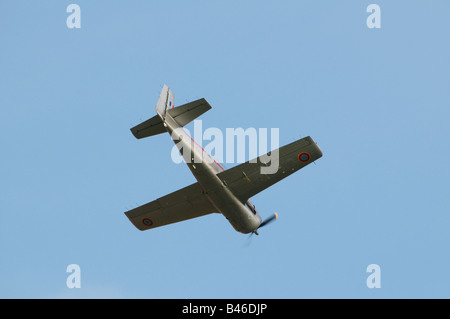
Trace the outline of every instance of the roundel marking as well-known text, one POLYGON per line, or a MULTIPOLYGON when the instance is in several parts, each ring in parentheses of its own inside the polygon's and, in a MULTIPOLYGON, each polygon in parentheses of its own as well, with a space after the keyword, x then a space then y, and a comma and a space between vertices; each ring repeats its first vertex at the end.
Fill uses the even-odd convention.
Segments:
POLYGON ((299 161, 304 162, 306 162, 310 160, 310 156, 309 153, 303 152, 304 153, 300 153, 298 156, 299 161))
POLYGON ((148 218, 144 218, 142 221, 144 225, 148 226, 152 226, 153 225, 153 221, 148 218))

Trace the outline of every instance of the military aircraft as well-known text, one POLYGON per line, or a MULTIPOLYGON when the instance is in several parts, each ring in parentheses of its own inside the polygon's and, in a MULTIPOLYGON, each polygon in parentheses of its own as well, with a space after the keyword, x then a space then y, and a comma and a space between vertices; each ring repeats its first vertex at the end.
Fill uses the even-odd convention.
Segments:
POLYGON ((124 213, 138 230, 146 230, 214 213, 219 213, 223 214, 236 231, 246 234, 258 234, 258 229, 270 223, 278 217, 276 213, 264 221, 249 199, 253 196, 277 182, 309 164, 322 157, 322 152, 311 137, 305 137, 259 157, 226 170, 209 155, 191 137, 182 127, 212 108, 204 98, 179 106, 174 108, 174 93, 164 84, 156 106, 157 115, 131 129, 132 134, 138 139, 156 135, 164 132, 168 132, 177 146, 184 160, 198 182, 124 213), (262 174, 262 168, 267 166, 267 160, 273 152, 278 155, 278 168, 275 172, 268 174, 262 174))

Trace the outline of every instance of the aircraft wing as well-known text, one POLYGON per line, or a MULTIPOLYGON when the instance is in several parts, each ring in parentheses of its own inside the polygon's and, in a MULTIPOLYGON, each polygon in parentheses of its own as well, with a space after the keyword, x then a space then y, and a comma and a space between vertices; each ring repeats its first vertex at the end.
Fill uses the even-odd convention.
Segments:
POLYGON ((201 187, 197 182, 191 185, 165 196, 129 211, 125 212, 126 215, 135 226, 140 230, 145 230, 198 217, 215 212, 217 211, 208 200, 201 187))
POLYGON ((269 152, 268 154, 258 157, 256 162, 255 159, 219 173, 217 175, 239 200, 244 203, 250 198, 260 192, 286 177, 316 160, 322 156, 322 152, 311 137, 306 137, 278 149, 279 166, 277 171, 271 174, 261 174, 261 167, 268 167, 271 163, 264 164, 267 160, 266 156, 272 155, 275 156, 276 151, 269 152))

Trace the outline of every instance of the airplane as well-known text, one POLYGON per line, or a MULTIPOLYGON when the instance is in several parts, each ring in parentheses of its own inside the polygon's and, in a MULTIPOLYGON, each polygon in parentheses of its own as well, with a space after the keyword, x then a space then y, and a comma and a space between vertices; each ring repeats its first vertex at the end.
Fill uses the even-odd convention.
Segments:
POLYGON ((302 168, 322 157, 322 151, 310 136, 306 137, 284 146, 259 157, 226 170, 218 163, 199 145, 192 138, 183 128, 187 124, 212 108, 210 104, 203 98, 175 107, 174 102, 174 93, 164 84, 156 106, 157 115, 129 129, 138 140, 166 132, 170 134, 184 160, 198 182, 124 213, 137 229, 142 231, 214 213, 220 213, 226 218, 236 231, 245 234, 258 234, 258 230, 278 218, 277 212, 263 221, 261 216, 249 199, 260 192, 302 168), (262 174, 261 168, 267 166, 267 159, 270 154, 278 152, 278 169, 273 174, 262 174))

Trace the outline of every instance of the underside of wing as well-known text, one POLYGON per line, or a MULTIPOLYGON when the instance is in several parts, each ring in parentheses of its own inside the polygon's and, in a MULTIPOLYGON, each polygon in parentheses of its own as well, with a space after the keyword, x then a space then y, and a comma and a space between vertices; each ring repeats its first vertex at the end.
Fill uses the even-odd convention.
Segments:
POLYGON ((162 226, 198 217, 215 212, 215 209, 209 201, 198 182, 151 202, 124 213, 139 230, 145 230, 162 226))
POLYGON ((316 160, 323 155, 320 149, 311 137, 306 137, 252 160, 222 172, 217 175, 239 200, 244 203, 251 197, 316 160), (278 166, 272 168, 271 165, 276 165, 278 161, 278 166))

